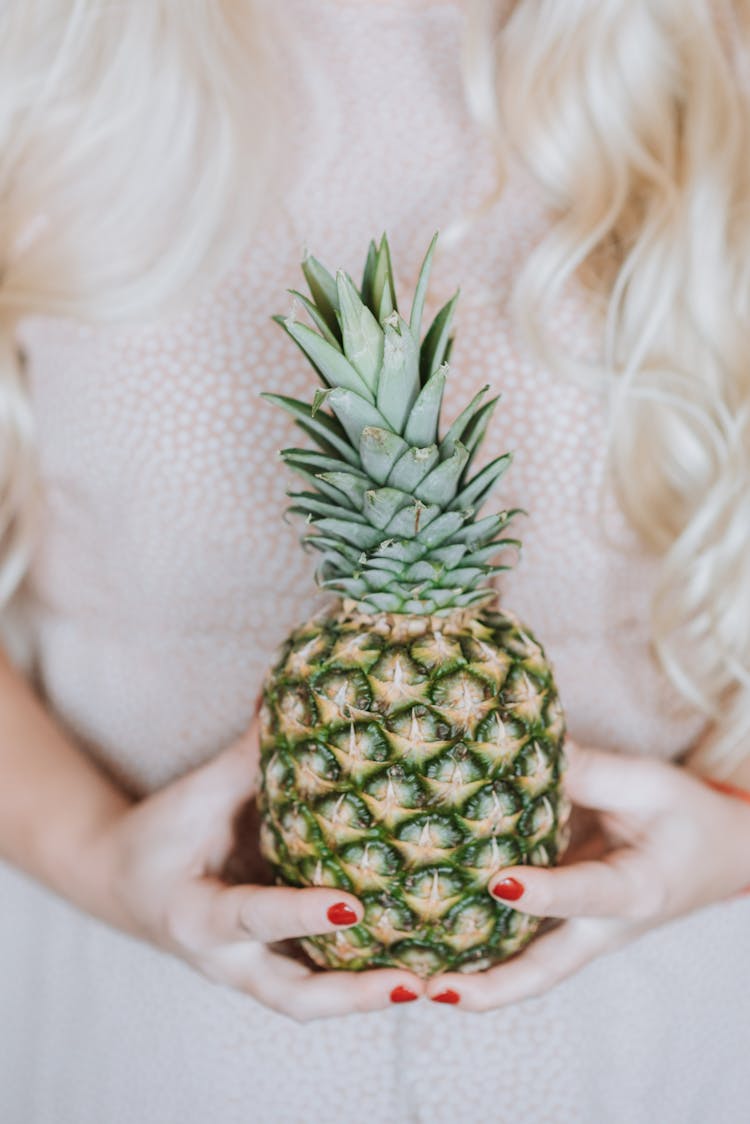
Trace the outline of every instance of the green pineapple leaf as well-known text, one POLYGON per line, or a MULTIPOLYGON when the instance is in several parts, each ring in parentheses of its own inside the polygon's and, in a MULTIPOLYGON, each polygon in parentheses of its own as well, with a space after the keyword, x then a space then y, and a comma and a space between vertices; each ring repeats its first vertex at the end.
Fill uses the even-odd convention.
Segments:
POLYGON ((458 441, 452 455, 438 464, 415 489, 415 495, 427 502, 440 503, 451 508, 458 505, 451 501, 455 494, 462 473, 468 458, 468 453, 462 444, 458 441))
POLYGON ((352 573, 356 568, 361 554, 361 550, 340 540, 318 533, 307 536, 307 542, 309 546, 324 554, 326 558, 330 557, 331 561, 342 568, 347 573, 352 573))
MULTIPOLYGON (((472 478, 461 491, 450 500, 448 505, 450 509, 472 508, 479 510, 487 496, 507 470, 512 462, 512 451, 494 459, 472 478)), ((441 464, 451 463, 447 461, 441 464)))
POLYGON ((436 444, 423 447, 408 447, 392 467, 387 480, 387 484, 412 493, 430 471, 439 461, 439 452, 436 444))
POLYGON ((436 230, 431 241, 421 267, 410 313, 410 328, 415 339, 419 341, 421 334, 421 322, 434 252, 439 232, 436 230))
POLYGON ((351 443, 355 448, 359 445, 362 432, 365 427, 387 427, 386 420, 374 406, 351 390, 337 387, 328 393, 327 400, 331 408, 343 427, 351 443))
POLYGON ((374 278, 377 261, 377 252, 375 242, 371 239, 369 243, 363 274, 362 282, 360 291, 362 300, 370 309, 374 314, 377 311, 373 296, 374 288, 374 278))
POLYGON ((342 271, 338 271, 336 279, 344 352, 372 394, 378 385, 378 374, 383 363, 384 336, 383 330, 374 315, 362 300, 350 277, 342 271))
POLYGON ((436 441, 444 388, 448 372, 447 364, 437 369, 421 390, 410 413, 403 436, 410 446, 428 446, 436 441))
POLYGON ((385 484, 393 465, 409 449, 406 441, 387 427, 388 426, 366 426, 362 431, 359 442, 359 454, 363 468, 376 483, 385 484))
POLYGON ((338 493, 352 503, 358 510, 362 510, 368 485, 367 477, 363 474, 343 471, 325 471, 316 475, 317 480, 326 486, 334 488, 338 493))
POLYGON ((376 547, 381 540, 382 536, 379 530, 371 526, 339 517, 324 517, 316 521, 316 526, 324 532, 344 542, 357 547, 361 550, 367 550, 376 547))
POLYGON ((386 319, 384 327, 384 346, 381 369, 377 389, 377 406, 393 430, 398 433, 402 432, 420 390, 419 373, 419 351, 408 324, 395 312, 386 319))
POLYGON ((380 245, 376 251, 375 266, 372 283, 372 295, 373 309, 376 313, 381 325, 392 312, 397 311, 397 306, 389 246, 386 234, 382 234, 380 245))
POLYGON ((386 526, 385 530, 389 535, 399 538, 413 538, 419 535, 421 529, 425 528, 435 520, 441 513, 441 508, 437 505, 424 504, 420 499, 413 501, 407 497, 408 506, 404 506, 397 512, 386 526))
POLYGON ((477 521, 468 522, 464 527, 453 536, 454 540, 465 543, 469 548, 482 547, 489 544, 490 540, 506 525, 505 512, 495 515, 490 515, 477 521))
POLYGON ((421 379, 423 386, 434 373, 447 359, 447 353, 450 329, 457 301, 461 290, 457 290, 453 297, 444 305, 436 315, 421 346, 420 366, 421 379))
POLYGON ((472 462, 475 454, 481 445, 489 423, 500 397, 496 396, 481 407, 467 425, 463 435, 462 441, 469 452, 469 461, 467 465, 467 470, 472 462))
POLYGON ((278 405, 292 415, 306 432, 326 451, 335 450, 343 460, 359 468, 359 458, 356 452, 347 441, 344 429, 335 419, 323 414, 313 415, 312 405, 283 396, 265 392, 261 395, 263 399, 278 405))
POLYGON ((367 482, 368 477, 364 471, 351 465, 345 466, 339 458, 327 456, 321 452, 292 448, 280 450, 281 458, 295 470, 299 468, 307 469, 310 473, 335 473, 345 469, 347 477, 357 477, 367 482))
MULTIPOLYGON (((296 514, 329 516, 337 519, 341 513, 341 503, 337 499, 331 500, 326 499, 318 492, 304 492, 288 491, 287 495, 297 502, 287 510, 296 514)), ((367 521, 363 515, 356 511, 349 509, 345 517, 353 523, 367 524, 367 521)))
POLYGON ((385 529, 396 514, 404 507, 412 502, 411 497, 398 489, 386 487, 368 490, 364 495, 363 514, 370 523, 380 529, 385 529))
POLYGON ((478 392, 465 408, 459 414, 449 428, 440 442, 440 454, 442 459, 452 455, 456 442, 461 439, 466 447, 464 437, 470 423, 480 408, 484 397, 489 389, 489 384, 485 384, 478 392))
POLYGON ((343 353, 310 327, 287 318, 283 325, 285 329, 307 356, 328 386, 345 388, 354 392, 367 401, 374 402, 374 395, 356 369, 343 353))
MULTIPOLYGON (((338 505, 339 509, 342 505, 353 511, 361 510, 362 505, 359 501, 360 490, 350 487, 346 492, 327 481, 325 474, 313 473, 300 466, 294 466, 294 470, 297 476, 316 489, 320 493, 338 505)), ((360 477, 353 477, 348 478, 359 482, 362 497, 367 486, 366 482, 360 477)), ((338 476, 344 476, 340 472, 338 476)))
POLYGON ((313 300, 333 335, 341 342, 341 334, 337 316, 338 308, 338 293, 335 280, 320 262, 311 255, 306 254, 301 266, 313 300))
MULTIPOLYGON (((335 348, 340 351, 342 350, 340 342, 330 329, 325 319, 319 311, 316 305, 304 294, 298 290, 290 288, 286 291, 301 303, 325 339, 335 348)), ((287 318, 277 315, 270 317, 283 327, 287 318)))

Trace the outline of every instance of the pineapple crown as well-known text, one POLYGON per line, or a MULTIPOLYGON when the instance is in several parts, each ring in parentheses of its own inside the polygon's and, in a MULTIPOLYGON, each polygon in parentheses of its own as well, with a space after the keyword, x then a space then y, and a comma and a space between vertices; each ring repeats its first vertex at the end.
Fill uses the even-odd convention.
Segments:
POLYGON ((313 529, 302 541, 324 555, 316 576, 319 585, 349 598, 361 612, 439 615, 492 599, 496 592, 485 584, 490 575, 510 567, 492 563, 503 547, 520 547, 519 540, 499 537, 519 508, 478 518, 478 511, 511 462, 509 451, 470 476, 471 466, 499 397, 483 401, 490 386, 484 386, 439 438, 438 426, 453 337, 449 334, 459 291, 439 310, 420 344, 422 314, 437 236, 435 232, 422 264, 408 322, 398 312, 389 245, 384 232, 378 247, 370 241, 360 290, 344 270, 332 276, 317 259, 308 254, 301 265, 311 296, 289 289, 309 314, 314 329, 289 317, 273 316, 311 361, 323 385, 310 403, 271 393, 262 396, 289 412, 318 449, 283 449, 280 456, 313 490, 287 492, 293 502, 288 512, 303 515, 313 529))

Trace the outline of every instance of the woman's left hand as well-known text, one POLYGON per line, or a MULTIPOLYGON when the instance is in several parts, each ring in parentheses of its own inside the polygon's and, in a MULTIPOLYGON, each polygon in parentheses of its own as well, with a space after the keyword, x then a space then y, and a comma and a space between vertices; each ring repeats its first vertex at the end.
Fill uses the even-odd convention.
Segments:
POLYGON ((487 891, 516 908, 536 916, 565 919, 565 923, 538 937, 521 953, 508 962, 478 974, 447 973, 431 978, 426 995, 469 1011, 485 1011, 541 994, 599 956, 614 950, 663 923, 739 893, 750 884, 750 805, 732 796, 720 794, 687 770, 658 760, 615 754, 579 747, 567 739, 565 788, 573 804, 597 811, 609 848, 598 860, 576 861, 573 854, 557 869, 521 865, 504 869, 490 878, 487 891))

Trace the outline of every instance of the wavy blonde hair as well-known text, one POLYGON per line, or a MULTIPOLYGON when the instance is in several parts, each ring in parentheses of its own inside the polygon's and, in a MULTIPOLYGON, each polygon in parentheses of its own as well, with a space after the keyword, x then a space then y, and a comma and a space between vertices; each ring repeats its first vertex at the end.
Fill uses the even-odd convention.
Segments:
MULTIPOLYGON (((463 65, 468 105, 496 141, 501 176, 513 156, 530 168, 549 202, 551 226, 518 275, 513 293, 513 314, 540 359, 569 378, 594 378, 592 371, 552 348, 543 327, 556 300, 573 276, 584 284, 601 318, 604 363, 595 370, 610 388, 609 463, 624 511, 661 558, 651 620, 654 649, 674 685, 715 724, 702 756, 714 772, 725 772, 750 752, 750 287, 750 121, 747 70, 750 53, 750 12, 742 0, 468 0, 463 65)), ((11 0, 0 17, 0 319, 3 327, 0 486, 0 597, 8 602, 25 572, 32 540, 34 481, 33 425, 13 342, 13 324, 26 311, 113 320, 167 312, 217 279, 252 230, 275 165, 273 45, 294 40, 266 4, 217 0, 131 0, 129 4, 93 5, 87 0, 11 0)))

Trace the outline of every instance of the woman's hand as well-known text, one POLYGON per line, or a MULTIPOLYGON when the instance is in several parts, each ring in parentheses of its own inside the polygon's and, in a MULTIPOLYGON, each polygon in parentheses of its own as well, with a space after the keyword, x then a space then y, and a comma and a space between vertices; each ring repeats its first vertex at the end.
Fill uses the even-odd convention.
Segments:
MULTIPOLYGON (((719 794, 695 776, 677 766, 647 758, 634 758, 577 747, 568 739, 565 789, 575 805, 599 811, 605 845, 599 858, 576 862, 574 853, 567 856, 564 865, 553 869, 524 866, 503 869, 491 878, 487 889, 499 899, 529 914, 568 920, 535 940, 513 960, 477 975, 444 974, 429 981, 427 995, 472 1011, 484 1011, 541 994, 600 955, 610 952, 665 922, 741 892, 750 882, 750 806, 734 797, 719 794)), ((591 839, 585 849, 591 854, 591 839)))
POLYGON ((100 833, 89 849, 88 860, 96 865, 98 882, 112 898, 109 913, 119 927, 183 959, 213 981, 241 990, 269 1007, 301 1021, 328 1016, 376 1010, 424 993, 424 982, 405 970, 376 970, 356 973, 311 971, 300 962, 269 950, 268 944, 303 935, 335 932, 361 920, 362 906, 353 895, 329 888, 298 889, 259 885, 228 885, 218 877, 232 846, 234 814, 255 794, 258 756, 256 725, 246 736, 214 759, 126 810, 100 833))

